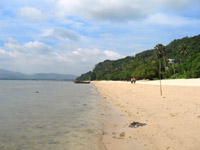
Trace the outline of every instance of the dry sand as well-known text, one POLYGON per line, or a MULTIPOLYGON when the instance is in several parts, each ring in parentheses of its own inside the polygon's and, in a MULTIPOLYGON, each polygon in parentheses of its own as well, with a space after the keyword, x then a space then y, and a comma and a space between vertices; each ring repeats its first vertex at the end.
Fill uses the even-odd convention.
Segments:
POLYGON ((92 82, 103 96, 108 100, 105 106, 105 114, 103 114, 105 121, 104 125, 103 142, 107 150, 164 150, 168 149, 173 150, 200 150, 200 79, 190 80, 171 80, 163 81, 164 84, 163 89, 163 97, 160 96, 159 81, 146 82, 142 81, 133 84, 126 82, 102 81, 92 82), (135 128, 128 127, 131 122, 138 122, 146 124, 146 125, 135 128), (151 85, 156 84, 158 85, 151 85))

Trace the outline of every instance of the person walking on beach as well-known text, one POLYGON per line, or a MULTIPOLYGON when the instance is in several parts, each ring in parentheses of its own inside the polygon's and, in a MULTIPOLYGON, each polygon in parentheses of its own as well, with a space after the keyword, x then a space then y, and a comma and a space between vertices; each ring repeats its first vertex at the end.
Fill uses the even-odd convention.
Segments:
POLYGON ((135 85, 136 82, 136 78, 134 76, 133 81, 135 85))
POLYGON ((133 78, 131 78, 131 85, 133 82, 133 78))

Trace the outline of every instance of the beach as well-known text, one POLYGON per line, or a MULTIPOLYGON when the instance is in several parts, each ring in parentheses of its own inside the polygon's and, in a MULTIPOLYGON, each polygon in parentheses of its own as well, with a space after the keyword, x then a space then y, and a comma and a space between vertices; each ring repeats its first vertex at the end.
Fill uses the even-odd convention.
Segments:
POLYGON ((135 85, 129 82, 117 81, 94 81, 92 82, 107 101, 104 105, 104 113, 102 116, 104 120, 103 129, 103 142, 105 149, 110 150, 130 150, 134 149, 139 150, 164 150, 168 149, 173 150, 199 150, 200 144, 200 79, 182 79, 178 80, 163 80, 162 83, 163 84, 162 88, 163 96, 160 95, 160 90, 159 81, 137 81, 135 85))

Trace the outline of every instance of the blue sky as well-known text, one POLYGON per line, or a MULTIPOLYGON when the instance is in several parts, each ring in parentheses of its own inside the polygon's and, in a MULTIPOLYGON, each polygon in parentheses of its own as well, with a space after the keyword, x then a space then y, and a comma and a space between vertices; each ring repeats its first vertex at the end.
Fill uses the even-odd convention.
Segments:
POLYGON ((194 36, 200 34, 200 4, 199 0, 149 0, 148 2, 144 0, 78 0, 74 1, 68 0, 8 0, 4 1, 0 1, 0 68, 28 73, 45 72, 49 72, 66 73, 79 75, 93 69, 95 64, 106 59, 115 60, 127 56, 131 56, 144 50, 151 49, 158 43, 166 45, 173 40, 189 36, 194 36))

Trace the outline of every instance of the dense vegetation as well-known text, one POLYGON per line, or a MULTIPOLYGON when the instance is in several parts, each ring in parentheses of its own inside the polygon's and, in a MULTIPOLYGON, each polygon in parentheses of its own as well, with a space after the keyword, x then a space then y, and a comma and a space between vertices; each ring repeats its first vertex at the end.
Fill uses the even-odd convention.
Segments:
MULTIPOLYGON (((135 77, 138 79, 149 79, 151 80, 159 78, 159 59, 156 53, 156 49, 152 49, 136 54, 136 56, 131 56, 121 59, 114 61, 106 60, 96 65, 93 71, 88 72, 84 74, 77 78, 77 80, 88 80, 89 78, 92 80, 130 80, 130 78, 135 77)), ((162 78, 200 78, 200 35, 190 38, 186 37, 182 39, 175 40, 166 46, 163 47, 162 53, 161 64, 162 78)))

